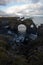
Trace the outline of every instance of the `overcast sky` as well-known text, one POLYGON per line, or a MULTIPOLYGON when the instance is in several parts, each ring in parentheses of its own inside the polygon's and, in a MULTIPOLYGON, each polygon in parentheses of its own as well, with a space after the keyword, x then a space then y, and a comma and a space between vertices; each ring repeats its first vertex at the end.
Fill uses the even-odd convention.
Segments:
POLYGON ((39 15, 37 16, 43 16, 43 0, 0 0, 0 11, 4 11, 6 13, 10 15, 10 14, 14 15, 15 14, 22 16, 23 15, 24 16, 28 16, 37 15, 35 16, 39 15))
POLYGON ((0 0, 0 16, 26 16, 27 17, 28 16, 33 17, 34 22, 39 25, 39 24, 43 23, 43 0, 0 0))

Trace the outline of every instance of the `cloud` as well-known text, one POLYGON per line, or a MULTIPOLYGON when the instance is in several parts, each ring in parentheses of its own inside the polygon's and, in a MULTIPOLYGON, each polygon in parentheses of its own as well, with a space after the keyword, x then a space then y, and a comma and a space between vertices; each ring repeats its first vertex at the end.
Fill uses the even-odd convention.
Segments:
POLYGON ((0 5, 7 5, 5 4, 15 1, 13 0, 0 0, 0 5))
POLYGON ((4 16, 2 17, 7 16, 8 16, 4 11, 0 11, 0 17, 4 16))
POLYGON ((39 3, 35 3, 37 4, 26 4, 22 5, 18 6, 20 5, 16 6, 18 5, 10 7, 5 10, 6 13, 9 14, 13 14, 13 16, 15 12, 17 14, 20 15, 20 14, 24 16, 35 15, 43 15, 43 5, 39 3))
POLYGON ((43 0, 0 0, 0 4, 4 4, 12 2, 19 3, 23 2, 25 3, 21 5, 17 5, 17 4, 9 7, 4 10, 4 12, 8 14, 9 15, 13 15, 13 17, 16 13, 16 15, 25 16, 38 15, 43 15, 43 3, 42 5, 43 0))
POLYGON ((38 3, 40 1, 38 0, 31 0, 33 4, 34 3, 38 3))
POLYGON ((5 5, 5 0, 0 0, 0 5, 5 5))
POLYGON ((15 3, 36 3, 40 1, 38 0, 0 0, 0 5, 4 5, 12 2, 15 3))
POLYGON ((27 5, 23 5, 17 6, 19 5, 15 6, 9 7, 4 11, 9 14, 16 12, 19 12, 27 8, 28 7, 28 3, 27 5))

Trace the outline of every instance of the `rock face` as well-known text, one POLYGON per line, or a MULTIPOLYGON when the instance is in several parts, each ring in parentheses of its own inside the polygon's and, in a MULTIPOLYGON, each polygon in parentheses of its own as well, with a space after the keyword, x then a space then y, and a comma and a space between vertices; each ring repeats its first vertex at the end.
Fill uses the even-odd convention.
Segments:
POLYGON ((0 21, 2 21, 2 25, 4 26, 0 26, 3 28, 0 30, 0 32, 3 31, 3 33, 8 35, 12 35, 14 39, 12 41, 13 43, 15 39, 16 42, 23 42, 24 39, 26 40, 27 39, 28 41, 29 39, 29 37, 32 41, 34 36, 34 41, 37 37, 37 36, 36 32, 37 34, 37 29, 35 25, 32 20, 33 19, 28 19, 20 20, 20 18, 18 17, 12 18, 14 17, 10 18, 11 17, 7 18, 0 18, 0 21), (25 36, 27 38, 25 39, 25 36))
POLYGON ((43 24, 41 24, 38 28, 38 34, 43 37, 43 24))
MULTIPOLYGON (((43 35, 42 37, 40 32, 39 32, 40 34, 38 38, 37 35, 37 30, 36 26, 35 25, 31 19, 26 19, 21 21, 19 18, 1 18, 0 21, 1 21, 0 24, 0 65, 32 65, 32 64, 35 65, 42 65, 43 63, 43 35), (22 31, 21 30, 21 28, 18 33, 18 25, 21 25, 22 23, 24 27, 23 26, 22 31), (6 23, 4 24, 2 23, 4 19, 4 22, 6 20, 8 20, 8 22, 6 21, 6 23), (24 32, 24 30, 26 33, 24 35, 24 32), (22 34, 21 32, 22 32, 23 32, 22 34), (28 60, 28 64, 27 63, 28 60), (26 26, 26 29, 25 27, 26 26), (27 60, 24 60, 25 59, 27 60), (24 29, 25 28, 25 30, 24 29)), ((41 27, 41 31, 41 33, 43 29, 41 27)), ((39 29, 38 32, 40 29, 40 28, 37 28, 39 29)))

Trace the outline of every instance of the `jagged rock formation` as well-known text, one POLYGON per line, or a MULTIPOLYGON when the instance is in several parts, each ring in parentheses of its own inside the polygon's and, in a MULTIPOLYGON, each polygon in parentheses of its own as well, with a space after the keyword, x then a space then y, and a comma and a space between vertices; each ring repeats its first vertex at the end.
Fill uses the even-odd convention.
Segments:
MULTIPOLYGON (((29 38, 29 39, 24 39, 24 42, 21 43, 21 42, 20 43, 15 42, 18 41, 18 38, 19 36, 15 37, 15 35, 17 35, 18 34, 17 27, 19 24, 25 24, 27 28, 27 32, 30 32, 28 33, 29 35, 32 36, 32 35, 30 35, 31 32, 32 34, 36 34, 38 29, 36 28, 35 24, 33 22, 31 19, 24 19, 24 20, 21 20, 19 17, 17 18, 17 17, 13 18, 10 17, 10 18, 0 18, 0 60, 1 62, 0 62, 0 65, 2 64, 2 65, 21 65, 22 64, 22 65, 32 65, 32 64, 35 65, 36 64, 36 65, 42 65, 43 64, 43 52, 42 51, 43 48, 41 48, 43 46, 43 38, 42 37, 38 37, 35 40, 33 40, 29 38), (5 23, 3 23, 3 20, 5 23), (16 39, 16 41, 14 41, 16 39), (31 29, 29 30, 29 29, 31 29), (2 31, 4 31, 2 32, 2 31), (11 43, 9 44, 9 43, 11 43), (16 61, 14 62, 14 61, 16 61), (4 62, 2 63, 2 62, 4 62), (39 63, 39 62, 41 62, 39 63), (6 20, 7 20, 7 21, 6 20), (6 21, 6 22, 5 21, 6 21), (31 28, 30 28, 31 27, 31 28), (16 31, 16 32, 15 31, 16 31), (16 34, 15 34, 16 33, 16 34), (41 50, 41 51, 40 50, 41 50), (28 63, 27 63, 28 62, 28 63)), ((27 33, 26 33, 26 38, 28 37, 27 33)), ((34 35, 33 36, 34 37, 34 35)))

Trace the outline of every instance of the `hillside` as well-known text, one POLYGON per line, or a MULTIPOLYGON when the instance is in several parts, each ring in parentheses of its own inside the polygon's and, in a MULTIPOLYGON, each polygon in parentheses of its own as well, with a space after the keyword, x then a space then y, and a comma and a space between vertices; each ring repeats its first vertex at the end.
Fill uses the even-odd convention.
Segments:
POLYGON ((30 19, 25 19, 22 22, 21 19, 19 17, 2 17, 2 18, 0 18, 0 65, 43 65, 43 25, 41 25, 40 27, 36 28, 36 25, 33 22, 31 18, 30 19), (16 38, 15 35, 17 36, 16 34, 18 34, 17 27, 19 24, 23 24, 26 25, 27 28, 27 31, 28 33, 26 33, 26 37, 22 43, 21 41, 19 43, 17 43, 18 39, 19 36, 16 38), (37 32, 37 38, 35 40, 31 39, 28 37, 31 33, 36 32, 34 33, 36 35, 37 32), (29 32, 28 32, 28 29, 30 29, 30 27, 31 25, 34 25, 34 27, 31 32, 31 30, 29 30, 29 32), (11 31, 8 33, 8 31, 11 31), (15 34, 15 33, 17 33, 15 34), (27 34, 29 34, 27 35, 27 34), (17 39, 15 40, 15 39, 17 39), (17 41, 16 40, 17 40, 17 41))

